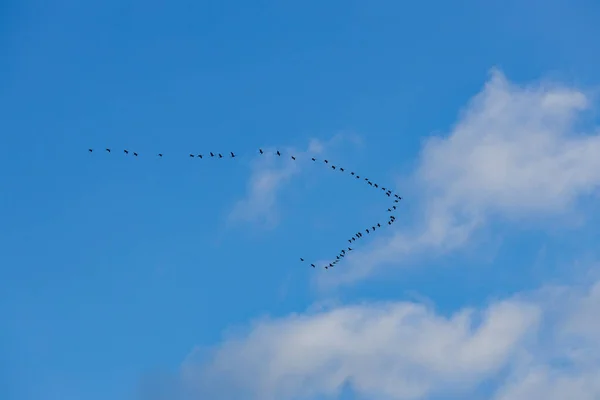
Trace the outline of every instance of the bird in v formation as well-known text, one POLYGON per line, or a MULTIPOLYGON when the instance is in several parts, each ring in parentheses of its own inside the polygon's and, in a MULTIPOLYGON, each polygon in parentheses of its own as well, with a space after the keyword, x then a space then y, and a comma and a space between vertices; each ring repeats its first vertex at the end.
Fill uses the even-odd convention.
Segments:
MULTIPOLYGON (((346 250, 342 248, 342 251, 336 255, 336 259, 323 267, 326 269, 332 268, 346 256, 346 250)), ((394 196, 394 203, 397 203, 403 198, 382 186, 381 189, 388 197, 394 196)), ((378 222, 377 224, 365 229, 365 233, 368 234, 375 232, 376 226, 381 229, 381 223, 378 222)), ((362 232, 358 232, 347 241, 351 243, 363 237, 362 232)), ((373 182, 368 178, 364 178, 364 180, 370 187, 379 188, 378 184, 373 182)), ((222 153, 208 152, 211 158, 217 157, 219 158, 223 158, 222 153)), ((344 167, 337 167, 333 164, 330 164, 332 170, 338 170, 341 172, 345 172, 344 167)), ((203 158, 202 154, 195 155, 191 152, 188 157, 193 158, 203 158)), ((387 222, 391 226, 395 220, 395 216, 391 215, 387 222)), ((355 177, 356 179, 360 179, 360 175, 351 170, 350 175, 355 177)), ((392 211, 398 208, 394 205, 386 210, 391 213, 392 211)), ((235 158, 236 156, 235 152, 229 151, 230 158, 235 158)), ((265 151, 260 147, 258 151, 260 155, 264 155, 265 151)), ((124 154, 128 156, 130 152, 128 149, 124 149, 124 154)), ((280 157, 282 153, 278 150, 274 153, 280 157)), ((163 153, 157 153, 158 158, 163 158, 163 153)), ((132 152, 134 157, 138 157, 140 155, 136 152, 132 152)), ((311 161, 316 162, 318 158, 314 157, 311 157, 311 161)), ((104 149, 108 153, 112 153, 111 148, 104 149)), ((291 160, 296 161, 296 156, 291 155, 291 160)), ((323 159, 324 164, 329 164, 329 160, 323 159)), ((93 149, 89 147, 88 152, 93 154, 93 149)), ((347 247, 348 251, 352 251, 352 247, 347 247)), ((305 258, 300 258, 301 262, 305 262, 305 258)), ((316 267, 314 263, 309 264, 314 268, 316 267)))

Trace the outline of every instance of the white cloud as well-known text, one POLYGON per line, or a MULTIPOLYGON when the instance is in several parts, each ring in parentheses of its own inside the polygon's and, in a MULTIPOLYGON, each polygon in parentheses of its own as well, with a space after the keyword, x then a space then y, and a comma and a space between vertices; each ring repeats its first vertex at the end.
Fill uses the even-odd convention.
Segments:
POLYGON ((183 383, 190 398, 285 400, 297 399, 336 398, 344 383, 349 383, 355 393, 361 397, 393 400, 426 399, 443 395, 453 398, 475 393, 482 384, 493 382, 492 400, 558 399, 575 398, 584 400, 600 398, 600 338, 598 334, 597 311, 600 307, 600 280, 593 285, 581 287, 546 288, 495 302, 482 309, 463 309, 450 316, 444 316, 421 304, 405 302, 371 303, 343 306, 276 319, 263 319, 254 323, 247 332, 228 338, 213 351, 198 355, 195 351, 183 365, 183 383))
POLYGON ((247 195, 236 203, 229 215, 229 220, 264 224, 268 227, 273 227, 278 223, 279 215, 277 200, 280 192, 284 186, 303 171, 302 162, 307 161, 312 156, 321 154, 345 141, 349 141, 355 144, 360 143, 360 139, 355 135, 347 133, 335 134, 331 139, 324 141, 311 138, 305 151, 292 148, 280 149, 282 157, 272 156, 278 150, 274 148, 265 148, 265 155, 258 157, 253 166, 253 170, 248 184, 247 195), (289 155, 293 155, 298 159, 294 162, 289 155))
POLYGON ((510 83, 499 71, 494 70, 483 90, 470 101, 452 130, 447 136, 431 138, 426 142, 413 178, 418 199, 410 199, 422 203, 421 216, 413 229, 403 230, 374 243, 373 247, 362 253, 356 251, 354 260, 332 274, 319 274, 320 285, 327 285, 353 282, 369 275, 381 264, 395 262, 412 254, 430 250, 448 251, 463 245, 475 230, 480 227, 493 215, 509 219, 520 219, 569 213, 578 198, 597 189, 600 184, 600 138, 595 127, 590 133, 578 132, 576 126, 581 113, 590 106, 590 101, 584 92, 572 88, 540 83, 533 85, 521 86, 510 83))

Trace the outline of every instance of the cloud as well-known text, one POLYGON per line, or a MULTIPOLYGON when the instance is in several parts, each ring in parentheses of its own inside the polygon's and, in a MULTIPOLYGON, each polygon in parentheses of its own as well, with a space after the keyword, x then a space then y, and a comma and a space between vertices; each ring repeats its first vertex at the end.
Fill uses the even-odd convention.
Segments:
POLYGON ((407 399, 420 399, 429 394, 471 386, 501 369, 529 332, 537 327, 539 310, 536 306, 509 300, 499 302, 480 312, 466 309, 448 318, 439 315, 420 304, 408 303, 367 304, 342 307, 314 314, 295 315, 279 320, 266 320, 258 322, 246 336, 229 339, 199 367, 189 360, 185 368, 188 381, 195 382, 200 393, 220 396, 213 398, 280 399, 313 398, 320 395, 335 396, 345 382, 349 382, 357 392, 372 398, 407 399))
POLYGON ((413 229, 404 229, 377 241, 365 252, 356 252, 354 262, 348 263, 334 274, 321 274, 319 283, 324 286, 355 282, 373 273, 382 265, 426 251, 450 251, 465 244, 474 232, 493 217, 503 218, 510 221, 569 214, 574 208, 577 199, 597 189, 600 184, 600 138, 597 128, 591 128, 586 132, 579 132, 577 127, 582 115, 591 105, 589 97, 583 91, 554 84, 517 85, 509 82, 499 70, 493 70, 483 90, 472 99, 461 113, 458 121, 448 135, 427 139, 420 155, 417 169, 412 178, 416 194, 411 200, 423 204, 413 229))
POLYGON ((245 332, 230 337, 210 352, 194 351, 183 364, 177 398, 247 399, 280 400, 337 398, 342 388, 348 384, 359 398, 410 400, 473 395, 484 385, 491 385, 489 398, 495 400, 556 399, 575 398, 583 400, 600 398, 600 339, 596 312, 600 307, 600 280, 589 285, 547 287, 494 302, 480 309, 465 308, 447 317, 422 304, 409 302, 363 303, 295 314, 283 318, 258 320, 245 332))
POLYGON ((324 153, 346 141, 356 144, 360 144, 360 138, 356 135, 349 133, 340 133, 325 141, 315 139, 311 139, 308 144, 306 150, 300 150, 288 147, 281 151, 286 156, 282 158, 269 156, 278 149, 272 148, 264 148, 267 155, 261 156, 254 162, 250 179, 245 197, 236 203, 229 215, 229 222, 242 222, 262 224, 269 228, 275 227, 279 221, 279 213, 277 199, 282 189, 294 178, 299 176, 303 170, 302 161, 308 157, 324 153), (297 156, 297 161, 290 160, 289 153, 297 156))

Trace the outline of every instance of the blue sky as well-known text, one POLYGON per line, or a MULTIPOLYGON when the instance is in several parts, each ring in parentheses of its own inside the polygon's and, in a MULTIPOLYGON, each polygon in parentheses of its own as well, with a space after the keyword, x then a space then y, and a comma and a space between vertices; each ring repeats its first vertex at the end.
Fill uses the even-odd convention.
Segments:
POLYGON ((600 3, 592 1, 462 2, 329 1, 175 2, 167 6, 138 1, 109 1, 96 5, 68 2, 4 1, 0 8, 0 170, 0 320, 0 399, 185 399, 203 395, 215 399, 318 399, 325 398, 444 399, 458 392, 463 398, 508 400, 564 394, 586 400, 600 394, 600 326, 589 321, 600 304, 597 197, 600 175, 597 94, 600 3), (403 194, 395 226, 356 245, 356 253, 332 270, 306 268, 297 257, 321 261, 340 250, 349 234, 387 218, 388 198, 364 184, 306 160, 311 154, 326 157, 403 194), (188 153, 238 153, 236 160, 190 160, 188 153), (298 162, 257 156, 258 147, 298 155, 298 162), (141 153, 137 160, 122 154, 124 148, 141 153))

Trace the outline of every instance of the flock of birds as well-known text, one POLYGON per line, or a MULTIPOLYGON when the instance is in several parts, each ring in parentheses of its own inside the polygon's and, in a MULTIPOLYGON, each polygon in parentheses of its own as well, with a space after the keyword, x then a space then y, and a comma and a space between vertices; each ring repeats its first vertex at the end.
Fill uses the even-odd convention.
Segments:
MULTIPOLYGON (((376 189, 380 189, 385 195, 393 200, 393 205, 388 208, 386 212, 390 213, 388 220, 384 222, 379 222, 363 230, 358 231, 349 238, 347 240, 350 245, 363 237, 363 232, 368 235, 384 227, 386 223, 389 227, 395 222, 396 218, 393 214, 397 208, 397 204, 403 198, 391 190, 376 183, 365 177, 361 180, 368 185, 376 189)), ((326 269, 333 268, 347 256, 354 248, 347 246, 338 253, 333 260, 323 266, 326 269)), ((206 157, 215 158, 224 158, 223 153, 214 152, 210 152, 206 154, 189 154, 189 158, 198 158, 202 159, 206 157)), ((321 161, 332 169, 345 173, 346 169, 335 165, 326 158, 321 161)), ((138 158, 139 153, 123 149, 125 155, 131 155, 138 158)), ((361 176, 353 171, 349 171, 349 176, 354 178, 360 180, 361 176)), ((278 150, 272 154, 282 158, 282 153, 278 150)), ((228 158, 235 158, 236 154, 233 152, 229 152, 228 158)), ((262 149, 258 149, 258 152, 261 156, 267 153, 262 149)), ((317 158, 311 157, 311 162, 321 162, 317 158)), ((106 148, 104 152, 112 153, 112 148, 106 148)), ((296 161, 298 157, 290 155, 291 160, 296 161)), ((159 153, 155 155, 161 159, 164 153, 159 153)), ((299 260, 304 263, 307 262, 303 257, 299 260)), ((315 263, 310 263, 311 267, 316 268, 315 263)), ((94 149, 90 148, 88 153, 93 153, 94 149)))

